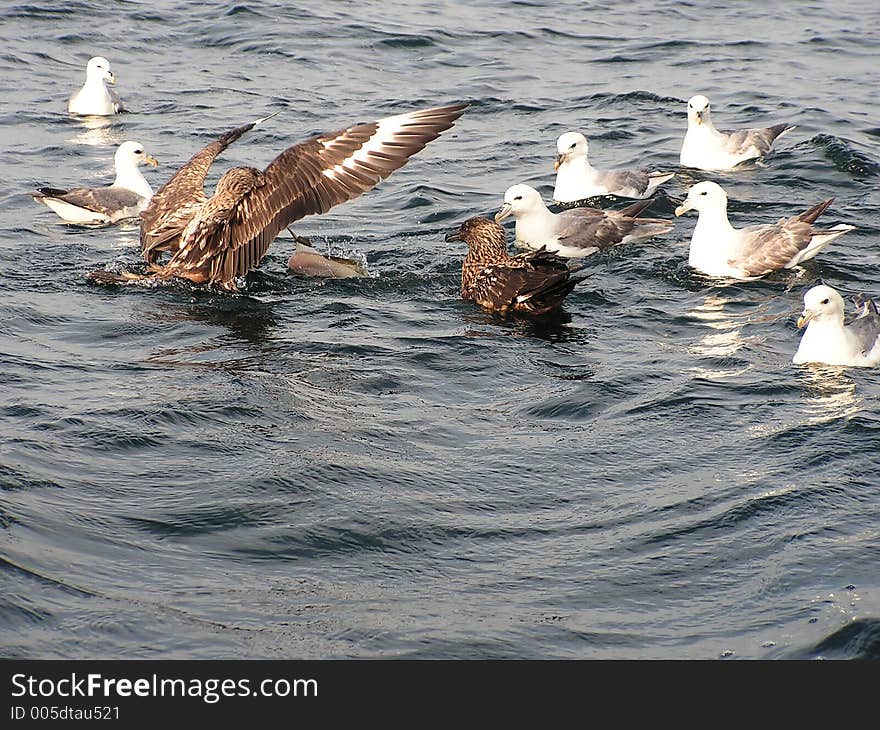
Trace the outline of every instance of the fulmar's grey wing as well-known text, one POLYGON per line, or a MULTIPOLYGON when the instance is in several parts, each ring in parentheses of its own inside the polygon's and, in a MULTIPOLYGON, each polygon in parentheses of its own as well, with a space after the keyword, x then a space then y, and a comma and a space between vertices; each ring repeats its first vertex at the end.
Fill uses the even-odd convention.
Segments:
POLYGON ((781 219, 777 223, 752 225, 740 229, 741 241, 740 251, 728 261, 731 265, 741 269, 748 276, 760 276, 784 268, 804 249, 811 243, 813 228, 808 222, 793 219, 781 219))
POLYGON ((755 128, 728 133, 724 146, 726 151, 733 155, 752 154, 754 158, 763 157, 769 152, 772 145, 779 137, 795 128, 794 124, 781 123, 767 128, 755 128))
POLYGON ((880 314, 876 303, 870 299, 862 299, 862 310, 854 320, 847 325, 847 329, 855 336, 864 355, 866 355, 880 344, 880 314))
POLYGON ((124 212, 126 208, 136 209, 141 200, 141 196, 130 190, 120 187, 110 186, 101 188, 74 188, 66 191, 53 188, 40 188, 36 198, 46 198, 59 200, 76 207, 95 212, 108 217, 112 218, 124 212))
POLYGON ((633 203, 620 210, 603 210, 592 208, 575 208, 562 211, 556 218, 556 234, 561 245, 585 249, 585 256, 597 250, 606 250, 627 240, 647 238, 668 232, 672 226, 672 221, 653 218, 643 218, 637 217, 653 203, 652 199, 644 199, 633 203))
POLYGON ((745 227, 739 230, 743 241, 737 255, 728 262, 740 268, 749 276, 760 276, 775 270, 785 268, 800 260, 799 254, 810 246, 817 231, 811 226, 817 219, 833 202, 833 198, 829 198, 790 218, 782 218, 774 224, 759 224, 745 227))
POLYGON ((873 315, 880 315, 880 308, 876 302, 872 298, 868 297, 863 294, 859 294, 853 297, 853 302, 859 311, 856 317, 863 317, 873 315))
POLYGON ((568 247, 581 248, 590 252, 607 249, 622 242, 623 238, 634 229, 636 219, 607 211, 591 208, 574 208, 563 211, 557 215, 556 235, 560 243, 568 247))
POLYGON ((867 355, 869 353, 880 344, 880 316, 874 315, 870 317, 859 317, 848 327, 856 336, 863 353, 867 355))
POLYGON ((600 174, 600 183, 612 193, 629 197, 638 197, 646 194, 650 181, 647 170, 633 170, 615 169, 605 171, 600 174))
POLYGON ((731 265, 741 269, 748 276, 762 276, 786 267, 801 251, 809 245, 813 234, 811 225, 800 221, 790 225, 784 225, 785 221, 775 223, 747 226, 741 229, 742 246, 737 255, 728 261, 731 265))
POLYGON ((114 105, 114 108, 117 113, 122 112, 127 110, 115 90, 108 88, 108 92, 111 99, 114 105))

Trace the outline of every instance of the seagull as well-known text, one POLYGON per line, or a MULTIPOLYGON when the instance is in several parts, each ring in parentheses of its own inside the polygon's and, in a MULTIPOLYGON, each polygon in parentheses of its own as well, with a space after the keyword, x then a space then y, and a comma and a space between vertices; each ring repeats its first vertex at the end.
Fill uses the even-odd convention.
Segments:
MULTIPOLYGON (((243 134, 275 115, 232 129, 199 151, 159 189, 141 215, 141 248, 152 272, 144 276, 127 273, 111 279, 115 282, 147 278, 171 279, 175 277, 233 292, 238 290, 235 281, 257 267, 275 237, 290 224, 310 214, 321 214, 338 204, 355 198, 376 186, 459 119, 468 104, 457 104, 406 113, 312 137, 285 149, 262 171, 252 167, 234 167, 223 173, 210 197, 204 191, 205 176, 216 157, 243 134)), ((104 284, 110 280, 104 271, 91 278, 104 284)))
POLYGON ((460 241, 467 244, 469 250, 462 264, 461 298, 475 302, 486 309, 505 315, 509 313, 543 315, 560 308, 565 298, 583 278, 572 278, 566 260, 542 248, 513 257, 508 254, 505 230, 497 223, 483 217, 472 217, 463 222, 458 230, 445 235, 446 242, 460 241))
POLYGON ((557 137, 557 155, 554 166, 557 171, 556 181, 553 198, 556 202, 565 203, 577 201, 596 196, 607 195, 641 199, 649 197, 659 185, 674 177, 675 172, 655 172, 644 169, 632 170, 617 169, 604 171, 596 169, 589 163, 588 156, 589 145, 585 136, 578 132, 567 132, 557 137))
POLYGON ((766 128, 747 129, 728 133, 717 130, 712 123, 708 99, 702 95, 695 95, 688 102, 688 129, 685 135, 680 155, 680 162, 682 166, 706 170, 730 170, 743 163, 761 158, 767 155, 773 143, 784 134, 794 129, 795 125, 783 123, 766 128))
POLYGON ((880 315, 877 304, 871 299, 860 300, 861 309, 857 317, 848 324, 844 323, 844 300, 836 290, 829 286, 822 284, 808 290, 804 296, 804 309, 797 323, 798 328, 806 327, 797 351, 792 360, 793 364, 816 363, 844 366, 869 367, 880 364, 880 315))
POLYGON ((37 193, 32 194, 35 199, 47 206, 66 222, 80 224, 110 224, 124 219, 137 217, 147 206, 153 194, 152 188, 139 170, 140 164, 158 165, 157 160, 147 153, 139 142, 126 141, 119 146, 114 157, 116 176, 112 185, 106 187, 61 189, 46 187, 39 188, 37 193))
POLYGON ((711 181, 703 181, 690 188, 686 200, 674 211, 677 217, 690 210, 698 210, 699 216, 690 242, 689 265, 707 275, 745 280, 755 279, 776 270, 791 268, 813 257, 828 243, 855 227, 841 223, 826 230, 815 230, 812 225, 834 200, 828 199, 793 217, 779 219, 778 223, 750 225, 737 230, 729 223, 727 215, 727 195, 720 185, 711 181))
POLYGON ((523 248, 538 249, 544 246, 547 250, 569 258, 583 257, 615 245, 667 233, 672 227, 672 221, 635 217, 651 204, 651 200, 639 201, 619 211, 582 207, 565 210, 557 214, 550 211, 545 205, 539 192, 528 185, 518 184, 507 189, 504 196, 504 203, 494 219, 497 223, 513 214, 516 218, 515 234, 517 243, 523 248))
POLYGON ((110 68, 110 63, 106 58, 98 56, 90 59, 87 65, 85 82, 81 89, 74 93, 70 98, 68 104, 68 113, 83 115, 110 116, 125 110, 117 95, 105 85, 105 81, 111 84, 116 84, 116 79, 110 68))

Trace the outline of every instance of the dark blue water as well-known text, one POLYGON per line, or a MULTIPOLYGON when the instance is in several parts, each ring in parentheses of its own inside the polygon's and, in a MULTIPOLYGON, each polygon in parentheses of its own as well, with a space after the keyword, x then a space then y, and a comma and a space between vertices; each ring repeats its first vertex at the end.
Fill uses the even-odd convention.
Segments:
POLYGON ((0 216, 0 555, 0 639, 3 656, 42 658, 353 658, 877 658, 880 611, 880 371, 792 366, 802 293, 819 278, 846 293, 880 293, 880 125, 876 111, 880 11, 867 0, 705 9, 704 4, 640 0, 610 9, 581 2, 446 2, 422 8, 392 3, 5 2, 0 11, 0 216), (132 265, 139 260, 136 225, 90 230, 65 226, 27 195, 38 185, 108 184, 116 144, 135 138, 162 163, 146 173, 154 188, 217 133, 279 109, 284 112, 225 152, 209 182, 233 164, 265 165, 278 151, 310 134, 421 107, 463 100, 473 103, 457 125, 374 191, 295 227, 320 247, 364 258, 373 278, 305 281, 285 272, 293 241, 279 237, 240 297, 222 296, 188 287, 107 289, 86 283, 87 271, 132 265), (706 93, 720 129, 796 122, 762 169, 713 175, 684 172, 665 188, 650 214, 667 218, 692 182, 711 177, 728 189, 733 225, 772 221, 834 196, 824 222, 857 226, 800 270, 738 285, 698 277, 685 264, 694 217, 680 218, 669 235, 589 259, 592 276, 567 299, 564 316, 546 322, 500 321, 457 297, 463 249, 442 239, 467 216, 497 211, 506 186, 525 181, 551 197, 556 136, 572 128, 588 134, 595 165, 675 168, 686 124, 685 99, 706 93), (81 83, 87 58, 107 55, 130 113, 98 123, 68 117, 65 100, 81 83))

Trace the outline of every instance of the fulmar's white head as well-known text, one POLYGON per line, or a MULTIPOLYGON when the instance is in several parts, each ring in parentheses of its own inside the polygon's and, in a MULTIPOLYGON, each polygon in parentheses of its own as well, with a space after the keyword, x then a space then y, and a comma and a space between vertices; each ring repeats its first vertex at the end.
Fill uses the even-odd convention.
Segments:
POLYGON ((797 323, 799 329, 814 321, 843 325, 844 319, 845 304, 843 299, 837 291, 826 285, 817 285, 808 290, 804 296, 804 309, 797 323))
POLYGON ((116 167, 128 165, 135 167, 141 164, 148 164, 152 166, 158 166, 157 160, 146 152, 143 145, 135 141, 124 141, 118 148, 115 154, 114 159, 116 167))
POLYGON ((688 102, 688 121, 690 126, 699 126, 703 124, 711 125, 710 108, 710 103, 707 97, 700 95, 694 95, 688 102))
POLYGON ((703 181, 691 187, 685 200, 675 211, 675 216, 680 216, 690 210, 696 210, 700 213, 714 211, 726 211, 728 200, 726 193, 721 186, 712 181, 703 181))
POLYGON ((523 184, 518 184, 508 188, 505 193, 503 206, 495 216, 495 221, 500 222, 511 215, 518 216, 546 208, 539 192, 530 186, 523 184))
POLYGON ((105 81, 111 84, 116 84, 116 79, 110 68, 110 62, 104 57, 97 56, 91 58, 87 64, 86 75, 87 81, 92 80, 105 81))
POLYGON ((159 163, 155 158, 146 152, 143 145, 135 141, 126 141, 119 146, 114 157, 114 163, 116 174, 114 185, 131 190, 146 198, 150 198, 153 193, 152 188, 143 176, 138 168, 142 163, 156 167, 159 163))
POLYGON ((589 146, 586 137, 582 134, 578 132, 566 132, 559 136, 557 140, 557 156, 555 161, 554 168, 558 170, 561 165, 572 160, 580 158, 587 158, 589 146))

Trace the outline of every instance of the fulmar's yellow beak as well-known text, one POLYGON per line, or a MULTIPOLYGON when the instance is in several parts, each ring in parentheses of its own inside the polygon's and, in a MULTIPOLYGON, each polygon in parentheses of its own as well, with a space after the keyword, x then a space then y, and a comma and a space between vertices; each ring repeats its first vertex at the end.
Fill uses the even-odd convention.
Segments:
POLYGON ((561 153, 556 156, 554 164, 554 170, 558 170, 561 165, 565 160, 565 153, 561 153))
POLYGON ((151 155, 147 154, 144 159, 145 163, 151 166, 156 167, 159 165, 158 160, 151 155))
POLYGON ((512 207, 509 203, 504 203, 501 208, 498 212, 494 217, 495 221, 499 222, 510 216, 512 212, 512 207))
POLYGON ((676 208, 674 212, 676 217, 678 217, 691 210, 692 210, 692 206, 688 200, 685 200, 681 205, 676 208))
POLYGON ((816 313, 811 310, 807 309, 802 312, 801 316, 797 319, 797 327, 800 329, 804 327, 814 318, 816 313))

